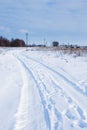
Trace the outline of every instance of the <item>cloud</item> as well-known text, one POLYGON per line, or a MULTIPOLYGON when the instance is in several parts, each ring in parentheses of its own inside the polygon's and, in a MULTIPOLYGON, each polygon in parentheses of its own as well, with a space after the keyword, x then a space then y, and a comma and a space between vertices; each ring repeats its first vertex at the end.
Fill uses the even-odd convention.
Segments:
POLYGON ((24 34, 29 32, 28 31, 27 29, 26 29, 20 29, 19 32, 24 34))
POLYGON ((4 30, 0 32, 3 34, 1 35, 6 34, 8 36, 12 35, 13 36, 20 36, 22 37, 28 31, 31 36, 33 40, 36 36, 38 40, 39 39, 45 36, 49 37, 49 39, 53 39, 58 37, 60 40, 62 37, 66 37, 68 39, 74 39, 81 40, 81 34, 83 35, 84 33, 84 39, 82 36, 82 39, 86 41, 87 39, 85 35, 87 32, 87 1, 85 0, 43 0, 31 0, 33 1, 25 0, 17 1, 19 0, 2 0, 4 1, 0 1, 0 24, 3 25, 0 30, 4 30), (8 35, 7 34, 7 32, 9 32, 8 35))

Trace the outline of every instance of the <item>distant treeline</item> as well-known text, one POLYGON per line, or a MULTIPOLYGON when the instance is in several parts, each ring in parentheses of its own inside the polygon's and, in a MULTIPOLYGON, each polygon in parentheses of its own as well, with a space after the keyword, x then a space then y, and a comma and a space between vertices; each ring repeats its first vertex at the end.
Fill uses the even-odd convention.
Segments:
POLYGON ((1 36, 0 39, 0 46, 5 47, 25 47, 26 45, 24 41, 20 39, 14 39, 8 40, 8 39, 1 36))

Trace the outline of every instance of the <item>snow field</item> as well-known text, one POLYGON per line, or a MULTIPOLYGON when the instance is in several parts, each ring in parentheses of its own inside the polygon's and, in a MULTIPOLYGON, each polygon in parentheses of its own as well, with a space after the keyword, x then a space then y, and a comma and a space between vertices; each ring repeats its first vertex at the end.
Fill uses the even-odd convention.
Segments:
POLYGON ((0 116, 0 122, 3 122, 0 129, 9 130, 11 129, 16 130, 48 130, 87 130, 87 77, 86 79, 87 71, 87 62, 86 57, 78 57, 76 58, 70 55, 64 55, 58 52, 52 51, 38 51, 34 50, 32 51, 31 49, 27 50, 23 48, 24 49, 11 49, 6 51, 2 50, 0 56, 0 93, 1 91, 0 98, 0 113, 2 113, 0 116))

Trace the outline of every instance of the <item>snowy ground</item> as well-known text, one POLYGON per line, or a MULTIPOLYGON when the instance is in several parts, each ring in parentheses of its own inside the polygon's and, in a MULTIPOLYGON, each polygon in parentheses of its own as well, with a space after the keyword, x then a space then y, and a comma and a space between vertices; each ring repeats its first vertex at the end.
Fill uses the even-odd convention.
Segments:
POLYGON ((76 57, 66 54, 65 56, 63 53, 56 51, 44 51, 22 48, 24 49, 11 49, 7 48, 9 49, 0 49, 0 130, 87 130, 87 56, 82 56, 76 57))

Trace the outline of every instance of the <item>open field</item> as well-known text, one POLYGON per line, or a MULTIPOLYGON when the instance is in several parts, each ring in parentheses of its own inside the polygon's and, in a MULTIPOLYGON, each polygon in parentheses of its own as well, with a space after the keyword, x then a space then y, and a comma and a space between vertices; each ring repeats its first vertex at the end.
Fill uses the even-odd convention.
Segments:
POLYGON ((74 49, 69 49, 54 47, 55 48, 45 47, 41 48, 37 47, 35 48, 0 48, 0 130, 87 130, 87 49, 80 49, 82 48, 74 49))

